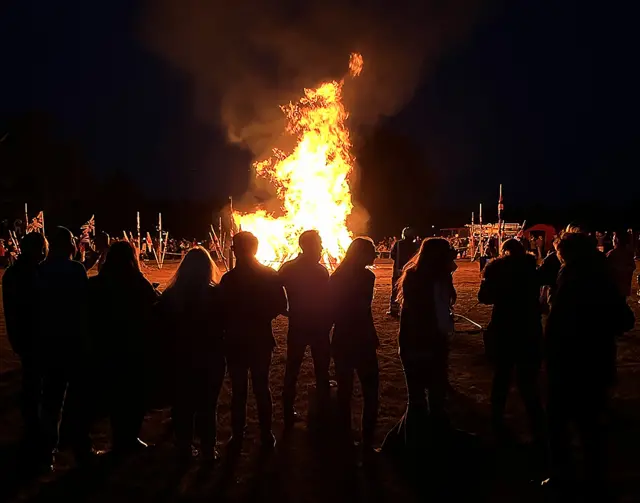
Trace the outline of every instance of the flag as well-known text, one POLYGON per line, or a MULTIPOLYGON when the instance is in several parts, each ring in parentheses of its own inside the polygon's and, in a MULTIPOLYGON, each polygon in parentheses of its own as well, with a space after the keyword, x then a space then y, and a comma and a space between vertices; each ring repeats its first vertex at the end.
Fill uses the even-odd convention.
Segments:
POLYGON ((36 217, 32 219, 31 223, 27 223, 26 233, 35 232, 39 232, 43 229, 44 225, 44 220, 43 211, 40 211, 36 217))
POLYGON ((81 227, 82 234, 80 242, 83 243, 90 243, 90 234, 95 231, 95 219, 93 214, 92 217, 84 224, 81 227))

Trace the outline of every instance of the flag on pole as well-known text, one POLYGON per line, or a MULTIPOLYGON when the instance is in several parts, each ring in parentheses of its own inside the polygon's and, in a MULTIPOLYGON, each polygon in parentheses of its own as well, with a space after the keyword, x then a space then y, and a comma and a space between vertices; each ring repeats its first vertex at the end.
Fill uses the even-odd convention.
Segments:
POLYGON ((504 206, 502 190, 502 184, 500 184, 499 192, 498 213, 498 219, 500 223, 503 219, 503 216, 504 206))
POLYGON ((40 211, 36 217, 32 219, 31 223, 28 223, 26 229, 26 233, 35 232, 41 232, 44 227, 44 220, 43 211, 40 211))
POLYGON ((93 214, 92 217, 84 224, 81 227, 82 234, 80 242, 83 243, 90 243, 90 235, 93 234, 95 235, 95 217, 93 214))

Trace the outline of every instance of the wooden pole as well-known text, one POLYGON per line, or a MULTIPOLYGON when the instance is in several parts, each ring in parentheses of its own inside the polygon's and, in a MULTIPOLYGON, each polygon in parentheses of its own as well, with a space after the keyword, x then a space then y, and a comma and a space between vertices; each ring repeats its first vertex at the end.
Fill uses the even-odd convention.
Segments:
POLYGON ((141 238, 140 217, 140 213, 141 212, 137 211, 136 221, 137 231, 138 255, 139 254, 141 253, 141 238))
POLYGON ((233 270, 234 264, 234 257, 232 249, 232 241, 234 233, 235 222, 234 221, 232 196, 229 196, 230 223, 229 234, 229 248, 227 262, 228 260, 228 268, 233 270))
POLYGON ((158 246, 157 261, 159 270, 160 269, 162 269, 162 263, 161 259, 162 255, 162 220, 161 213, 159 213, 158 222, 159 241, 158 246))

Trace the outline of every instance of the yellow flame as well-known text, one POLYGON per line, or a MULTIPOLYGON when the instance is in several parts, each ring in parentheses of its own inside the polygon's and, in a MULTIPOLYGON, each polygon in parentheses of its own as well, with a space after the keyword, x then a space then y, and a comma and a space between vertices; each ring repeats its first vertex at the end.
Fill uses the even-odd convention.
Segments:
POLYGON ((352 77, 356 77, 360 75, 364 64, 362 55, 358 53, 352 53, 350 57, 349 67, 350 73, 352 77))
MULTIPOLYGON (((343 82, 332 81, 321 84, 317 89, 305 89, 303 97, 299 101, 280 107, 288 119, 287 132, 297 136, 297 145, 289 156, 276 148, 272 157, 254 164, 257 175, 268 179, 275 185, 282 207, 282 215, 278 217, 268 214, 264 209, 245 214, 234 212, 235 224, 244 231, 252 232, 259 239, 258 260, 277 269, 284 261, 293 257, 298 252, 298 236, 306 230, 314 229, 318 231, 323 241, 325 262, 333 266, 341 261, 352 239, 352 234, 347 228, 346 221, 353 208, 348 180, 353 167, 354 157, 350 154, 351 143, 345 121, 348 115, 341 100, 343 82)), ((350 75, 355 76, 360 74, 363 64, 362 55, 354 53, 350 58, 350 75)))

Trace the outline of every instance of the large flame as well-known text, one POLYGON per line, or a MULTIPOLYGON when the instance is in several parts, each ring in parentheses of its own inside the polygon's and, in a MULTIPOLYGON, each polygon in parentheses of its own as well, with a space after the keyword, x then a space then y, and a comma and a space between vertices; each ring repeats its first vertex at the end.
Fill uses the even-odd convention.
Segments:
MULTIPOLYGON (((347 228, 346 221, 353 208, 348 180, 353 167, 354 157, 350 154, 351 143, 345 121, 348 115, 341 100, 342 80, 323 83, 316 89, 305 89, 303 97, 299 101, 281 107, 288 120, 286 131, 290 134, 297 136, 297 145, 289 155, 275 148, 272 157, 254 164, 257 175, 268 179, 275 185, 282 207, 282 215, 276 217, 262 210, 246 214, 234 212, 235 224, 244 231, 251 231, 259 239, 258 261, 277 269, 286 259, 294 257, 298 250, 298 237, 305 230, 316 229, 321 236, 324 248, 324 260, 331 268, 341 261, 352 239, 352 234, 347 228)), ((362 55, 353 53, 349 61, 350 74, 354 77, 360 74, 363 66, 362 55)))

